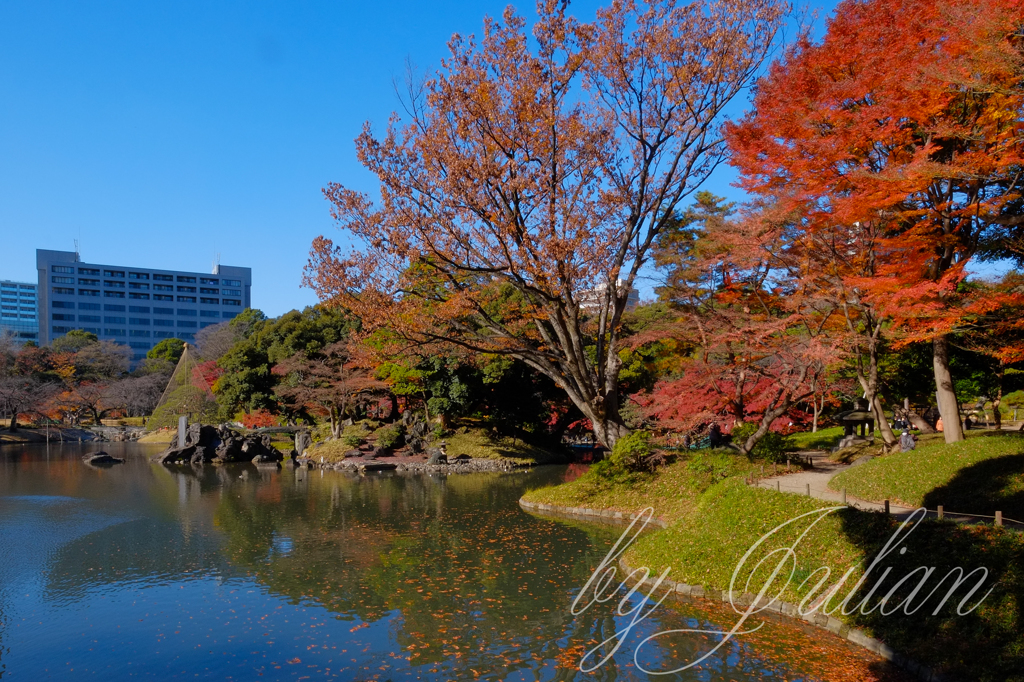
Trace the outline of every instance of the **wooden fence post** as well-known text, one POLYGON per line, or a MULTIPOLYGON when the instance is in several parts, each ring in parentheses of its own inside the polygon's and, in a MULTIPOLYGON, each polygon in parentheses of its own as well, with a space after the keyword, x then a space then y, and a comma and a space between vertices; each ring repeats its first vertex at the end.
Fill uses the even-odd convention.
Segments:
POLYGON ((842 496, 842 504, 845 505, 847 504, 847 491, 845 487, 841 490, 842 496))
POLYGON ((809 483, 807 484, 805 484, 805 488, 806 496, 810 497, 810 487, 809 483))
POLYGON ((781 488, 780 481, 777 480, 776 483, 776 488, 777 492, 781 492, 781 488))
POLYGON ((996 511, 995 514, 995 525, 1001 527, 1003 524, 1002 512, 1000 511, 996 511))
POLYGON ((890 502, 887 498, 884 502, 884 510, 886 514, 890 514, 890 502))
POLYGON ((941 520, 942 519, 944 518, 944 509, 943 505, 938 505, 937 508, 937 518, 941 520))

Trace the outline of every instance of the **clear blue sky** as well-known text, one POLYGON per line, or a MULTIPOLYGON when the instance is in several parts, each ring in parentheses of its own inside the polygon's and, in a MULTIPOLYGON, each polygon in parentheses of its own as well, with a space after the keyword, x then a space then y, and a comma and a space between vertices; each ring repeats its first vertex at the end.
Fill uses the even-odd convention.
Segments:
MULTIPOLYGON (((356 161, 353 141, 366 119, 381 127, 399 105, 392 84, 409 57, 422 71, 437 67, 452 33, 479 33, 484 14, 499 15, 508 0, 276 2, 205 1, 53 2, 46 0, 0 1, 0 279, 35 280, 35 248, 72 250, 78 238, 84 261, 208 271, 218 253, 223 264, 253 267, 253 305, 273 316, 317 302, 312 292, 299 286, 310 243, 319 234, 338 236, 320 189, 331 180, 373 193, 374 180, 356 161)), ((727 171, 712 179, 709 190, 736 197, 727 171)), ((574 14, 588 19, 599 0, 573 3, 574 14)), ((533 1, 516 1, 522 13, 533 16, 533 1)), ((816 4, 831 10, 832 0, 816 4)))

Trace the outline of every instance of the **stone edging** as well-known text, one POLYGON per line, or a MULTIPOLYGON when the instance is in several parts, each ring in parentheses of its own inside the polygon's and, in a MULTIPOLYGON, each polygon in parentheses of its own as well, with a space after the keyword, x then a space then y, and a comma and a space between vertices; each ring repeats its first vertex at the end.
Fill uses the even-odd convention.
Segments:
MULTIPOLYGON (((872 637, 862 630, 851 627, 835 618, 819 613, 800 615, 797 605, 786 602, 773 601, 764 606, 768 611, 824 629, 846 641, 863 648, 915 675, 924 682, 949 682, 948 678, 929 668, 895 651, 883 642, 872 637)), ((755 600, 755 595, 747 593, 739 594, 700 585, 690 585, 673 581, 665 578, 661 585, 671 587, 673 597, 678 601, 700 598, 743 606, 748 606, 755 600)), ((639 514, 595 509, 563 506, 530 502, 520 499, 520 506, 530 511, 549 512, 584 518, 592 518, 628 520, 635 519, 639 514)), ((618 564, 627 574, 633 570, 621 557, 618 564)), ((655 518, 649 523, 664 528, 669 524, 663 520, 655 518)), ((643 583, 652 588, 657 579, 648 577, 643 583)))
MULTIPOLYGON (((518 505, 530 511, 551 512, 572 516, 629 521, 635 519, 640 515, 633 513, 576 507, 570 507, 530 502, 521 498, 518 505)), ((652 518, 648 524, 666 528, 669 523, 659 518, 652 518)))

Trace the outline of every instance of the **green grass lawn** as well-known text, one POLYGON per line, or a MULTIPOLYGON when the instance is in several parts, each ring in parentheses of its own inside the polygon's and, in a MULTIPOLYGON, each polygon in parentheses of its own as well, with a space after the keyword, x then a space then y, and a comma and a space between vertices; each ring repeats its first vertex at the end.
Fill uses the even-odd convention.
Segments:
POLYGON ((803 432, 791 434, 788 438, 788 445, 787 449, 791 451, 806 450, 829 450, 843 437, 843 427, 838 426, 821 429, 816 432, 803 432))
MULTIPOLYGON (((649 475, 638 475, 618 483, 601 480, 589 473, 567 484, 530 491, 525 497, 531 501, 568 506, 635 511, 653 505, 656 514, 670 522, 667 528, 639 536, 623 556, 632 567, 646 566, 656 574, 670 566, 670 579, 717 590, 728 589, 738 561, 763 535, 801 515, 827 509, 831 504, 815 499, 749 487, 743 478, 753 466, 735 455, 728 466, 709 467, 685 457, 649 475)), ((905 654, 956 679, 992 681, 1024 680, 1024 640, 1020 633, 1024 623, 1024 534, 989 527, 965 526, 931 520, 920 524, 906 541, 907 553, 892 552, 883 565, 892 572, 876 571, 882 595, 920 566, 935 567, 935 578, 926 591, 957 566, 969 571, 982 566, 991 573, 993 590, 978 609, 958 617, 953 601, 933 617, 931 607, 913 613, 882 616, 877 609, 868 613, 832 614, 852 627, 860 627, 905 654)), ((825 566, 831 571, 830 585, 852 567, 847 585, 852 585, 898 526, 892 516, 846 508, 826 514, 796 545, 792 577, 779 598, 796 604, 808 595, 825 566)), ((769 556, 763 567, 753 575, 752 589, 744 584, 751 571, 740 572, 736 591, 756 592, 781 555, 768 553, 793 543, 814 516, 786 526, 749 558, 748 567, 769 556)), ((992 453, 1014 451, 1024 440, 974 437, 966 444, 991 455, 978 461, 1000 462, 1000 456, 992 453)), ((888 604, 898 604, 918 581, 906 581, 888 604)), ((869 579, 854 604, 873 587, 869 579)), ((929 456, 930 445, 913 454, 929 456)), ((872 462, 849 471, 866 469, 872 462)))
POLYGON ((942 504, 947 511, 992 515, 997 510, 1014 519, 1024 520, 1024 435, 1010 432, 969 431, 967 440, 947 446, 940 433, 921 439, 916 450, 879 457, 839 474, 828 485, 836 490, 846 487, 848 494, 864 499, 877 501, 887 499, 908 506, 924 506, 933 509, 942 504))

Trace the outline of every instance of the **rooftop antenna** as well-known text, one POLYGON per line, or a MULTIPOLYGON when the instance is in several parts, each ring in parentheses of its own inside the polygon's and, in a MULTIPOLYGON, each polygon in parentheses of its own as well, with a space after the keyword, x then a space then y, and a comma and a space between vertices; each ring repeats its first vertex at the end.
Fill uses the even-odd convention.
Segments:
POLYGON ((80 253, 80 244, 79 239, 74 239, 75 251, 75 262, 81 262, 80 253))
POLYGON ((212 274, 217 275, 219 274, 221 254, 218 251, 215 255, 213 267, 212 274))

